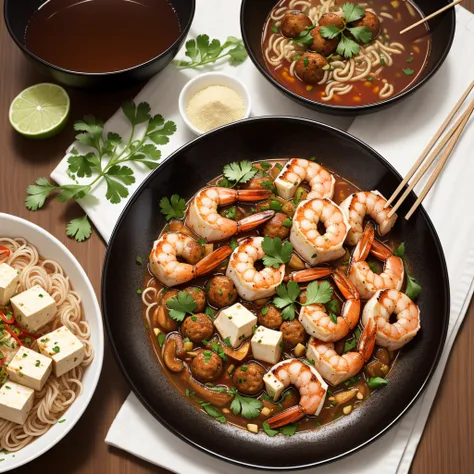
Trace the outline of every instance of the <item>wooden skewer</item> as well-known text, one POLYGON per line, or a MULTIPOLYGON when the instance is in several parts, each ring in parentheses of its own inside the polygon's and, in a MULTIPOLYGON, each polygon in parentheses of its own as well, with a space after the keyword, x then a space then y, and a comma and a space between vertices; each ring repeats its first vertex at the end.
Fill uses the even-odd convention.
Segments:
POLYGON ((433 18, 443 12, 461 3, 464 0, 456 0, 442 8, 426 17, 401 31, 400 32, 401 35, 420 25, 429 20, 433 18))
MULTIPOLYGON (((460 137, 474 109, 474 107, 470 107, 462 116, 463 119, 461 124, 456 131, 450 140, 448 145, 433 173, 422 192, 412 207, 406 215, 404 219, 409 220, 418 207, 422 202, 437 179, 452 153, 453 150, 457 144, 460 137)), ((474 100, 472 104, 474 105, 474 100)))

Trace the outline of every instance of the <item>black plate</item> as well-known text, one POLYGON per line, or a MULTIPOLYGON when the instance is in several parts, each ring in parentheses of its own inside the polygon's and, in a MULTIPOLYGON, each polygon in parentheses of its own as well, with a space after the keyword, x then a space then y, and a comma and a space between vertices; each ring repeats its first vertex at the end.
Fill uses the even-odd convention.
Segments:
MULTIPOLYGON (((251 59, 261 74, 274 86, 295 101, 311 109, 328 114, 352 116, 375 112, 392 105, 412 94, 428 81, 438 70, 448 55, 453 42, 455 30, 455 9, 451 8, 428 22, 432 36, 432 48, 426 66, 417 81, 402 92, 389 98, 376 103, 358 106, 342 106, 327 104, 310 100, 291 91, 278 82, 268 70, 263 57, 261 45, 263 28, 269 13, 279 0, 242 0, 241 13, 240 19, 242 36, 247 50, 251 59)), ((427 16, 447 5, 452 0, 417 0, 412 2, 427 16)))
MULTIPOLYGON (((291 438, 280 436, 272 438, 263 433, 256 435, 227 424, 221 424, 197 410, 169 381, 154 355, 142 318, 141 300, 136 291, 141 288, 146 267, 136 265, 136 255, 146 256, 165 223, 158 204, 161 198, 176 193, 188 199, 211 179, 220 174, 225 164, 244 159, 251 161, 285 157, 317 157, 318 161, 339 173, 364 189, 377 189, 388 196, 402 180, 397 172, 374 150, 348 134, 326 125, 308 120, 286 117, 265 117, 246 120, 222 128, 194 140, 170 156, 138 189, 121 215, 110 241, 105 261, 102 285, 102 303, 107 331, 117 361, 134 392, 151 414, 176 435, 199 449, 225 460, 248 466, 266 469, 284 469, 308 467, 332 461, 363 447, 391 427, 417 399, 435 369, 446 335, 449 312, 449 290, 447 270, 441 245, 434 228, 425 211, 420 208, 408 223, 400 217, 396 225, 396 232, 405 243, 410 264, 423 289, 418 302, 421 308, 422 329, 415 339, 403 349, 390 375, 389 386, 378 391, 349 416, 313 431, 298 433, 291 438)), ((399 212, 403 215, 414 202, 413 194, 399 212)))

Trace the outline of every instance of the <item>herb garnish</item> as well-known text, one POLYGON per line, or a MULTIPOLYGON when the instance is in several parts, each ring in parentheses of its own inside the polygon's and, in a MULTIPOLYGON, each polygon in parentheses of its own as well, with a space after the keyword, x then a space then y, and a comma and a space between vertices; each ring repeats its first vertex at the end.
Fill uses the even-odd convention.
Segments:
POLYGON ((237 240, 234 238, 232 238, 229 243, 229 244, 233 251, 234 250, 239 246, 237 245, 239 245, 237 240))
POLYGON ((177 194, 174 194, 170 197, 172 198, 164 197, 160 200, 160 212, 165 216, 167 221, 168 221, 174 218, 183 218, 186 205, 186 201, 177 194))
MULTIPOLYGON (((416 282, 415 278, 406 271, 407 283, 405 293, 412 301, 416 300, 420 293, 422 289, 421 285, 416 282)), ((406 243, 402 242, 394 253, 394 255, 400 257, 402 260, 406 270, 405 251, 405 244, 406 243)))
MULTIPOLYGON (((240 162, 233 162, 229 164, 224 166, 223 171, 224 176, 228 182, 226 187, 233 187, 239 184, 243 184, 247 182, 257 174, 258 169, 254 167, 250 161, 245 160, 240 162)), ((218 184, 221 186, 221 180, 218 184)))
POLYGON ((295 317, 295 304, 301 291, 299 285, 293 281, 289 281, 287 285, 280 284, 276 289, 278 296, 273 299, 273 303, 277 308, 282 309, 282 316, 283 320, 288 320, 292 321, 295 317))
MULTIPOLYGON (((212 341, 211 344, 211 348, 222 360, 226 361, 227 359, 227 357, 224 351, 222 346, 217 342, 216 341, 212 341)), ((229 342, 230 344, 230 339, 229 342)))
POLYGON ((197 308, 197 304, 192 296, 184 291, 180 291, 177 296, 172 297, 167 300, 166 305, 170 310, 170 317, 175 320, 179 322, 183 321, 187 313, 192 315, 194 310, 197 308))
POLYGON ((263 422, 263 428, 266 434, 270 436, 271 437, 273 437, 280 433, 286 436, 292 436, 296 433, 297 427, 297 423, 286 425, 278 429, 272 429, 267 422, 263 422))
POLYGON ((405 68, 407 69, 403 69, 404 74, 408 76, 413 75, 415 71, 411 68, 405 68))
POLYGON ((262 243, 262 247, 265 253, 263 260, 264 265, 268 267, 279 268, 280 265, 289 262, 293 251, 293 246, 288 240, 283 244, 279 237, 272 238, 265 236, 262 243))
POLYGON ((234 399, 231 404, 230 408, 232 412, 236 415, 241 414, 244 418, 249 419, 257 418, 260 414, 260 410, 264 404, 261 401, 255 398, 241 396, 233 386, 230 394, 234 395, 234 399))
POLYGON ((385 386, 389 383, 388 382, 386 379, 379 377, 375 377, 367 379, 367 384, 370 388, 375 389, 385 386))
POLYGON ((354 330, 353 335, 351 338, 346 340, 344 344, 344 353, 346 353, 352 351, 357 345, 360 338, 361 332, 360 328, 358 327, 354 330))
MULTIPOLYGON (((315 28, 315 25, 310 25, 312 26, 308 26, 302 31, 301 31, 297 37, 293 38, 293 43, 295 43, 304 46, 309 46, 313 43, 314 39, 311 34, 310 32, 315 28)), ((304 67, 307 67, 306 63, 304 67)))

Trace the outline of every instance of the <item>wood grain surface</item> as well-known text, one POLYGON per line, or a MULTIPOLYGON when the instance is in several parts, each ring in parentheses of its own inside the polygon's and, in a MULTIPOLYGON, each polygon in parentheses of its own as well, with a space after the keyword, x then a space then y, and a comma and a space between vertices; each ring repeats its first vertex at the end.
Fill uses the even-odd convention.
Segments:
MULTIPOLYGON (((51 201, 42 210, 32 213, 24 207, 25 188, 40 176, 47 176, 63 156, 66 148, 73 140, 72 123, 88 112, 107 120, 124 100, 135 97, 141 86, 118 92, 94 94, 71 90, 71 115, 68 126, 55 138, 39 142, 23 138, 14 132, 8 121, 8 110, 11 100, 24 88, 44 80, 16 47, 3 26, 0 35, 0 211, 23 217, 45 228, 63 242, 76 256, 91 280, 95 290, 99 295, 102 264, 106 246, 96 232, 86 243, 79 244, 65 236, 65 225, 70 219, 84 214, 77 204, 66 205, 51 201)), ((412 467, 412 474, 474 473, 474 438, 473 434, 474 406, 470 397, 474 390, 474 305, 472 305, 455 344, 438 394, 412 467)), ((129 390, 107 346, 102 375, 94 397, 83 417, 63 441, 30 465, 15 470, 16 474, 30 474, 32 466, 37 473, 60 471, 64 473, 137 474, 154 473, 164 474, 168 472, 105 444, 104 438, 129 390)), ((466 0, 463 5, 474 12, 474 0, 466 0)), ((370 446, 366 451, 370 457, 370 446)))

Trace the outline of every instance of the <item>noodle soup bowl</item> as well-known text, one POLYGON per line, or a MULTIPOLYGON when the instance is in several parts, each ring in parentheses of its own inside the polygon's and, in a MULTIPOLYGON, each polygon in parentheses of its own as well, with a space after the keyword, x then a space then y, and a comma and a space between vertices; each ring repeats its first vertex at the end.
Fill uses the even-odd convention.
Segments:
MULTIPOLYGON (((335 115, 348 116, 353 116, 376 112, 395 104, 408 97, 430 80, 440 68, 449 53, 454 38, 455 28, 455 11, 453 7, 428 22, 431 38, 431 48, 424 66, 416 79, 407 87, 401 91, 385 99, 371 103, 356 105, 333 104, 309 99, 291 90, 277 80, 267 66, 262 48, 262 38, 267 19, 271 11, 279 2, 275 0, 242 0, 240 21, 243 40, 250 57, 260 73, 276 88, 293 100, 309 108, 319 112, 335 115)), ((417 0, 412 2, 425 17, 447 5, 451 0, 417 0)), ((411 64, 407 62, 405 68, 411 64)), ((418 19, 414 18, 413 23, 418 19)))
POLYGON ((83 310, 91 331, 91 343, 94 348, 94 358, 91 364, 85 369, 82 381, 83 387, 83 392, 71 405, 61 418, 66 421, 54 425, 45 433, 20 450, 10 454, 2 454, 3 462, 0 463, 0 473, 13 470, 37 458, 61 441, 79 420, 86 409, 96 389, 101 371, 103 361, 104 345, 103 329, 100 308, 93 288, 86 274, 79 263, 70 251, 56 238, 38 226, 26 220, 4 213, 0 213, 0 233, 1 237, 18 238, 23 238, 36 247, 40 255, 45 258, 57 261, 62 267, 65 273, 70 279, 73 289, 81 296, 83 310))

